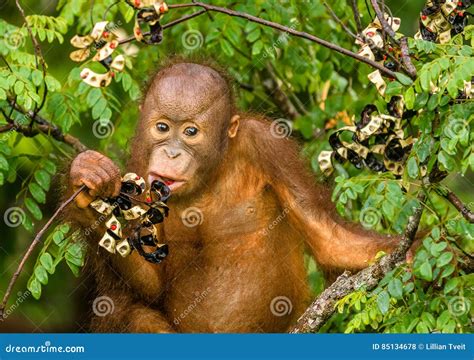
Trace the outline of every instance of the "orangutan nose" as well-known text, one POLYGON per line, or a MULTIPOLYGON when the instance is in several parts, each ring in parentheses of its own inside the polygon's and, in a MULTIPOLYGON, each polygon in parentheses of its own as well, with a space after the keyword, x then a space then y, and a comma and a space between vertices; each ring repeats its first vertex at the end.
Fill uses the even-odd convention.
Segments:
POLYGON ((182 153, 180 149, 172 148, 164 148, 165 154, 171 159, 177 158, 182 153))

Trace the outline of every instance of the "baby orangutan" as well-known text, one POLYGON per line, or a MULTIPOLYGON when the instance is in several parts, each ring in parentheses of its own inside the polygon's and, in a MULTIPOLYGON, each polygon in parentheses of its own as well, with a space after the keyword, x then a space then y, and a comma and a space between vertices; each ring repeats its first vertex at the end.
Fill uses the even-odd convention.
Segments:
MULTIPOLYGON (((284 332, 296 321, 310 301, 303 255, 307 244, 320 267, 328 271, 365 268, 378 251, 391 251, 400 239, 364 231, 358 226, 338 218, 331 204, 328 190, 315 182, 300 158, 297 145, 289 139, 273 137, 269 121, 260 116, 242 114, 235 109, 230 85, 224 73, 211 67, 193 63, 179 62, 166 67, 155 75, 144 99, 127 170, 143 176, 149 184, 157 178, 167 184, 171 190, 169 217, 158 227, 159 241, 169 245, 169 256, 160 264, 151 264, 134 252, 125 258, 102 251, 90 251, 91 262, 97 283, 97 295, 112 298, 115 308, 113 314, 93 319, 92 326, 93 331, 114 332, 284 332), (278 301, 284 301, 288 311, 280 312, 278 301)), ((120 190, 120 169, 107 157, 94 151, 86 151, 75 157, 70 170, 70 182, 72 190, 84 185, 89 189, 78 197, 70 218, 84 228, 89 227, 99 215, 88 206, 96 197, 117 196, 120 190)), ((94 250, 104 231, 102 227, 87 237, 94 250)))

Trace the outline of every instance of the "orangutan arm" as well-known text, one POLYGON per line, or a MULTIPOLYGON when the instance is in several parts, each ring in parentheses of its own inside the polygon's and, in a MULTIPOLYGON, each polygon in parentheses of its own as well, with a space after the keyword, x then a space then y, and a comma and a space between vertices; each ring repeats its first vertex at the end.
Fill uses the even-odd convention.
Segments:
POLYGON ((396 236, 386 236, 363 229, 360 225, 345 221, 337 215, 330 197, 330 190, 315 181, 313 176, 305 167, 299 153, 297 145, 289 139, 276 137, 270 129, 270 124, 263 120, 247 120, 243 128, 254 154, 259 157, 258 162, 266 165, 264 170, 267 174, 269 182, 279 198, 283 210, 288 213, 290 222, 301 232, 312 251, 318 263, 325 268, 350 269, 358 269, 366 267, 379 251, 391 252, 401 239, 396 236))

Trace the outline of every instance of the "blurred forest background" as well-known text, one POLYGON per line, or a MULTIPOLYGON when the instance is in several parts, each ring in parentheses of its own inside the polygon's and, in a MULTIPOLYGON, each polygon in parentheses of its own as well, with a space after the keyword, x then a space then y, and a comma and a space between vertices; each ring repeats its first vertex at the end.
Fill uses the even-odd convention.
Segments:
MULTIPOLYGON (((311 163, 317 177, 322 178, 317 165, 317 154, 323 149, 328 149, 326 127, 338 128, 354 115, 358 116, 365 105, 377 99, 377 91, 366 78, 374 69, 303 39, 283 35, 275 30, 217 13, 205 14, 166 30, 161 44, 149 46, 132 42, 126 51, 137 55, 129 57, 127 70, 118 76, 101 95, 106 101, 99 115, 112 120, 114 131, 97 137, 91 128, 99 116, 91 110, 89 87, 78 85, 79 65, 70 60, 69 53, 74 50, 69 41, 75 34, 88 34, 94 23, 102 19, 113 20, 130 35, 133 27, 126 4, 119 4, 106 13, 106 8, 116 1, 72 0, 24 0, 20 2, 28 15, 36 14, 63 17, 67 25, 62 35, 65 41, 41 41, 42 52, 48 65, 48 71, 65 87, 71 87, 71 97, 68 101, 77 103, 79 118, 75 113, 54 118, 55 108, 62 101, 58 99, 47 104, 47 113, 54 117, 49 119, 78 138, 89 147, 103 152, 123 165, 127 155, 127 145, 136 123, 141 87, 162 60, 174 54, 209 57, 221 64, 235 79, 240 109, 263 113, 273 118, 289 119, 293 122, 293 136, 305 144, 304 154, 311 163), (285 94, 284 100, 274 95, 277 87, 285 94)), ((75 277, 63 261, 49 279, 48 285, 43 287, 40 301, 28 296, 22 303, 4 322, 0 322, 0 331, 31 331, 35 332, 84 331, 85 314, 90 312, 88 293, 91 280, 84 276, 75 277)), ((333 19, 321 1, 313 0, 268 1, 264 0, 237 2, 213 0, 209 3, 244 11, 310 33, 354 51, 358 49, 354 42, 333 19)), ((5 210, 15 206, 20 206, 27 195, 22 186, 44 156, 53 162, 60 173, 61 164, 67 164, 74 154, 65 146, 42 137, 22 139, 15 151, 37 155, 33 158, 19 157, 15 163, 16 179, 0 187, 0 208, 5 210)), ((0 294, 4 290, 20 258, 36 233, 54 211, 58 203, 59 187, 54 176, 45 204, 40 205, 42 212, 41 220, 31 219, 35 229, 31 232, 23 227, 10 227, 0 220, 0 294)), ((417 30, 419 14, 425 0, 385 0, 394 16, 402 19, 400 32, 412 37, 417 30)), ((473 203, 473 178, 470 172, 463 176, 453 172, 447 180, 452 190, 467 204, 473 203)), ((1 20, 20 27, 23 20, 13 0, 0 0, 1 20)), ((348 2, 337 0, 329 2, 336 14, 355 31, 354 23, 348 2)), ((323 280, 313 261, 308 258, 308 276, 315 295, 323 290, 323 280)), ((25 291, 35 261, 32 257, 14 290, 13 297, 20 291, 25 291)), ((178 9, 166 13, 163 24, 196 9, 178 9)), ((371 21, 364 1, 358 1, 365 27, 371 21)), ((382 222, 379 229, 401 232, 403 225, 389 224, 382 222)), ((339 167, 338 172, 352 175, 362 172, 350 166, 339 167)), ((6 25, 1 25, 0 39, 8 35, 6 25)), ((30 39, 26 37, 26 48, 32 53, 30 39)), ((369 171, 363 170, 362 174, 371 175, 369 171)))

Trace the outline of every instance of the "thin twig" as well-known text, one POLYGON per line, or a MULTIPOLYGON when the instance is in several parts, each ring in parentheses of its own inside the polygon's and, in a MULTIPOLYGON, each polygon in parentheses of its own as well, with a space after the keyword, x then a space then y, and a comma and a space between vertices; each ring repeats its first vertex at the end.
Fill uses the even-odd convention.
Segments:
POLYGON ((351 57, 359 61, 367 64, 380 71, 384 74, 395 79, 396 74, 386 68, 382 65, 361 55, 310 34, 302 31, 298 31, 286 26, 270 21, 245 13, 203 3, 199 2, 193 2, 195 3, 179 4, 179 8, 188 7, 201 7, 209 11, 213 11, 225 14, 230 16, 243 18, 253 22, 279 30, 294 36, 303 38, 311 41, 347 56, 351 57))
MULTIPOLYGON (((163 30, 169 28, 170 28, 178 24, 203 14, 207 12, 207 10, 203 9, 191 14, 187 15, 165 24, 162 26, 163 30)), ((119 41, 120 45, 131 42, 135 40, 135 36, 130 36, 132 37, 129 37, 119 41)), ((143 36, 147 36, 151 33, 149 32, 145 32, 144 31, 143 36)))
POLYGON ((384 12, 380 9, 379 5, 377 0, 370 0, 373 8, 374 8, 376 15, 382 26, 383 31, 385 31, 392 40, 397 44, 399 43, 397 39, 396 38, 396 34, 393 29, 391 25, 386 21, 384 12))
POLYGON ((411 60, 409 53, 407 38, 405 36, 400 39, 401 56, 402 60, 402 61, 406 70, 411 77, 414 78, 416 77, 417 73, 416 69, 411 60))
POLYGON ((351 0, 351 5, 354 18, 356 24, 356 28, 359 35, 362 33, 363 29, 361 21, 361 17, 358 9, 357 0, 351 0))
POLYGON ((316 332, 322 327, 335 311, 335 306, 336 302, 351 293, 363 287, 369 291, 375 288, 381 279, 396 266, 404 261, 407 253, 414 241, 424 208, 423 204, 426 198, 426 193, 422 190, 418 196, 419 206, 415 208, 413 215, 409 217, 408 222, 397 249, 392 253, 383 257, 374 264, 360 271, 352 277, 349 271, 345 272, 312 303, 305 312, 298 320, 297 324, 289 331, 292 333, 299 333, 316 332))
POLYGON ((352 32, 347 26, 337 15, 327 2, 323 2, 323 4, 326 8, 331 16, 342 28, 347 34, 356 39, 360 41, 362 41, 362 39, 357 35, 352 32))
POLYGON ((83 185, 76 191, 64 202, 59 207, 48 221, 41 229, 37 234, 25 253, 10 281, 0 306, 0 317, 2 317, 10 295, 15 284, 26 262, 36 247, 40 242, 41 238, 44 233, 58 216, 64 208, 70 204, 87 186, 83 185))

